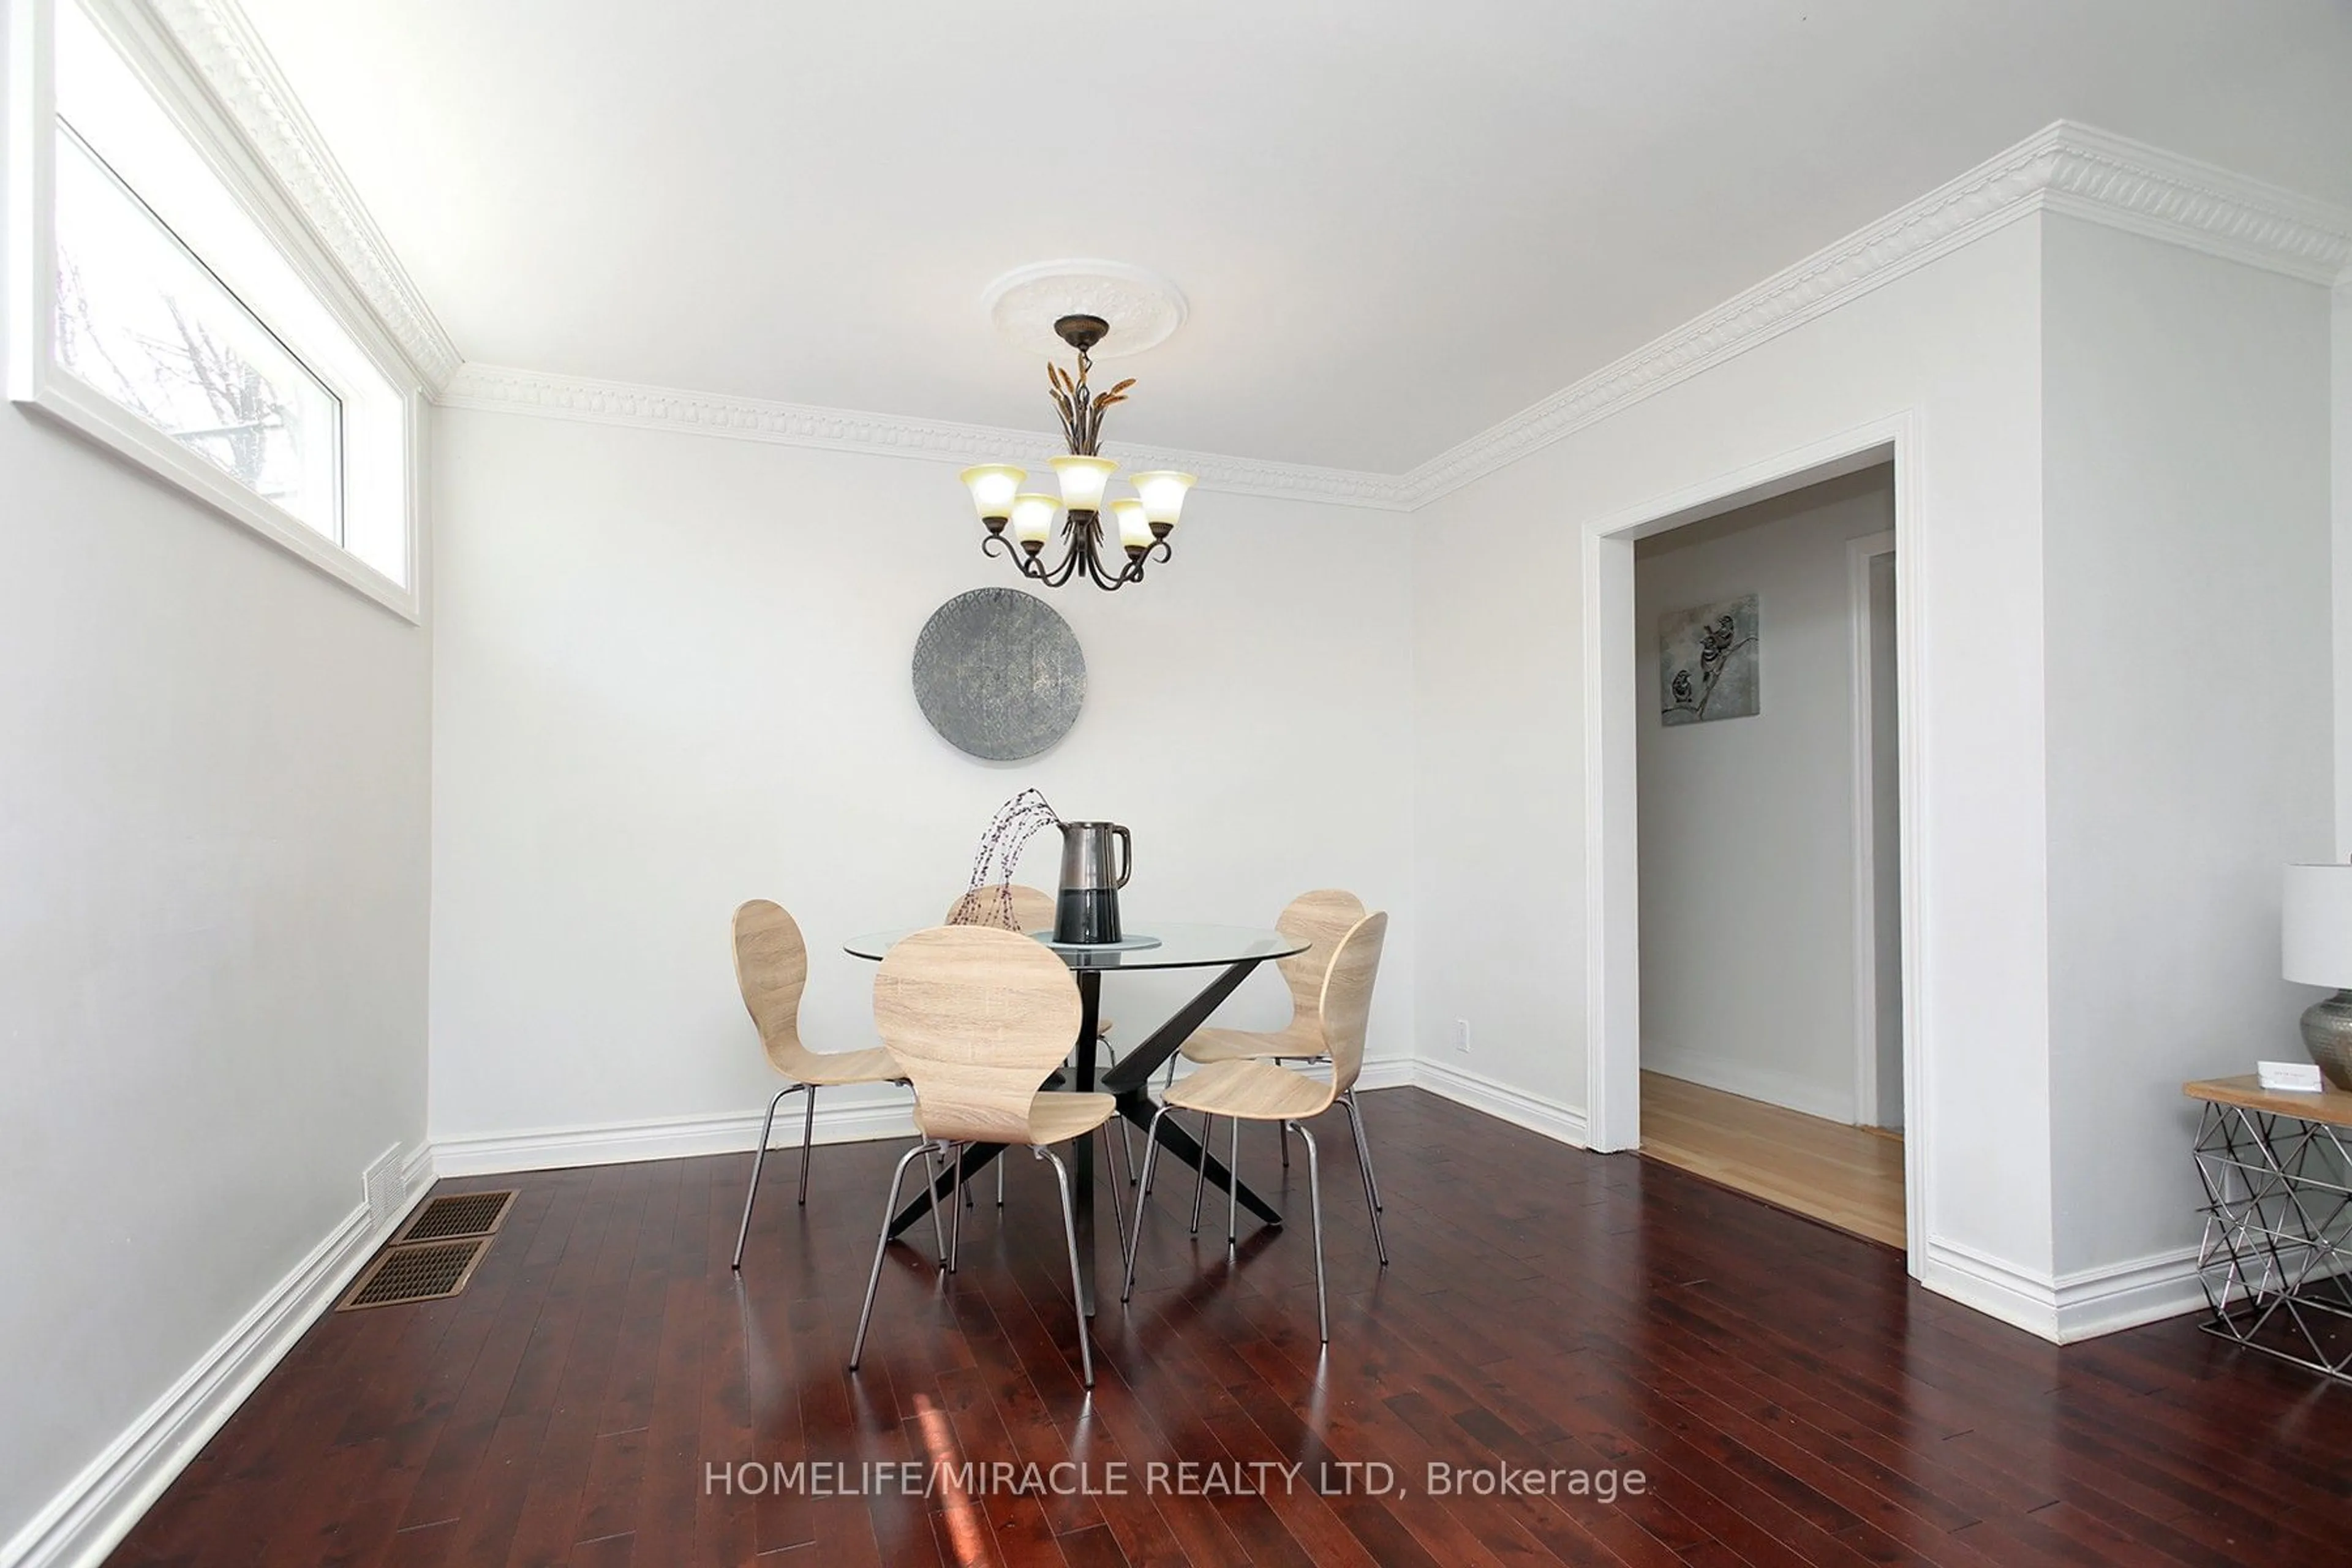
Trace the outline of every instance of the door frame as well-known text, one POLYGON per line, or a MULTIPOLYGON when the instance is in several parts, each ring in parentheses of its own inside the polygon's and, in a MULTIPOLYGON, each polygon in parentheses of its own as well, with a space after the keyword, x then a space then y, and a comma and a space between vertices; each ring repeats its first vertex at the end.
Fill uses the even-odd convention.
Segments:
POLYGON ((1917 700, 1927 638, 1920 585, 1929 566, 1923 544, 1920 420, 1916 409, 1906 409, 1590 521, 1581 527, 1586 1117, 1587 1145, 1599 1152, 1639 1146, 1640 1099, 1638 776, 1635 758, 1642 667, 1634 609, 1634 547, 1637 540, 1891 460, 1895 474, 1901 855, 1906 1207, 1909 1272, 1918 1276, 1930 1228, 1927 1184, 1934 1130, 1923 1094, 1933 1054, 1927 1035, 1923 931, 1920 846, 1926 841, 1925 724, 1917 700))
POLYGON ((1894 530, 1847 541, 1850 626, 1853 769, 1852 822, 1853 846, 1853 998, 1855 1025, 1854 1125, 1878 1127, 1878 967, 1875 806, 1876 803, 1874 643, 1875 629, 1871 578, 1873 562, 1885 555, 1900 559, 1894 530))

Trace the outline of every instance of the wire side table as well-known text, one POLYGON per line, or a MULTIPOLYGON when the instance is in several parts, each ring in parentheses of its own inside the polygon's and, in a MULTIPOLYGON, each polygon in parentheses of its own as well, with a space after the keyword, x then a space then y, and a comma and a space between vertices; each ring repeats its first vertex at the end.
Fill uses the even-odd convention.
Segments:
POLYGON ((2208 1332, 2346 1382, 2352 1382, 2352 1094, 2330 1090, 2316 1094, 2265 1090, 2251 1075, 2184 1084, 2184 1094, 2204 1104, 2193 1154, 2206 1197, 2199 1272, 2213 1316, 2200 1326, 2208 1332))

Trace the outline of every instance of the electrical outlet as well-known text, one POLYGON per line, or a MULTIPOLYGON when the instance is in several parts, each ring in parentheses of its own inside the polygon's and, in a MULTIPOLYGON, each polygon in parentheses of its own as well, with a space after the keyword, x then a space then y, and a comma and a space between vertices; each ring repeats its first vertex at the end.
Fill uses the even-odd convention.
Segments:
POLYGON ((1469 1054, 1471 1049, 1470 1037, 1470 1026, 1468 1020, 1457 1017, 1454 1023, 1454 1049, 1460 1054, 1469 1054))

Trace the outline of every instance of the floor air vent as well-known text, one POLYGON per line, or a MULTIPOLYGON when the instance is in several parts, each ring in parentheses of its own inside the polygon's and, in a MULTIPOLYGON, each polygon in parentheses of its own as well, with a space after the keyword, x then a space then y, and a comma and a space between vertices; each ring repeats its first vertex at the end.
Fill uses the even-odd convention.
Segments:
POLYGON ((422 1205, 362 1272, 336 1308, 340 1311, 444 1299, 462 1291, 509 1210, 516 1194, 514 1190, 453 1194, 433 1199, 422 1205))
POLYGON ((491 1239, 486 1236, 459 1240, 419 1243, 387 1247, 369 1265, 336 1310, 341 1311, 441 1299, 462 1291, 491 1239))
POLYGON ((435 1198, 422 1206, 389 1244, 395 1247, 415 1243, 490 1236, 499 1230, 516 1194, 512 1190, 449 1194, 435 1198))

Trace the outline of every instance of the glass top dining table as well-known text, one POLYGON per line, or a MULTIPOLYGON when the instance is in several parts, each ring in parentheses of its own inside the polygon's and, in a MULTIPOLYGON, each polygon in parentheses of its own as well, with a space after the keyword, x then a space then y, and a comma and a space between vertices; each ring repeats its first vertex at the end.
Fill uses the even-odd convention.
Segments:
MULTIPOLYGON (((1108 973, 1223 966, 1283 958, 1306 951, 1310 942, 1274 930, 1215 924, 1157 922, 1129 934, 1129 944, 1151 938, 1154 945, 1066 945, 1053 942, 1047 931, 1028 933, 1055 950, 1074 971, 1108 973)), ((844 948, 854 956, 877 961, 896 943, 912 932, 910 928, 869 933, 849 939, 844 948)))
MULTIPOLYGON (((1073 946, 1053 943, 1049 932, 1030 932, 1066 961, 1076 979, 1082 1005, 1081 1023, 1074 1045, 1070 1088, 1111 1093, 1125 1121, 1148 1131, 1157 1124, 1159 1143, 1175 1159, 1200 1170, 1206 1184, 1231 1190, 1238 1203, 1270 1226, 1282 1225, 1281 1215, 1231 1173, 1173 1117, 1156 1118, 1147 1085, 1156 1073, 1259 964, 1306 952, 1312 942, 1274 930, 1230 925, 1146 921, 1131 931, 1125 945, 1073 946), (1097 1075, 1101 983, 1105 973, 1211 968, 1219 973, 1145 1039, 1122 1048, 1109 1072, 1097 1075)), ((1079 1138, 1072 1184, 1085 1312, 1094 1314, 1095 1135, 1079 1138)), ((971 1144, 958 1163, 892 1219, 889 1235, 899 1235, 1003 1152, 1001 1145, 971 1144)), ((877 961, 916 927, 856 936, 844 944, 850 955, 877 961)), ((1120 1218, 1116 1186, 1109 1197, 1115 1221, 1120 1218)))

